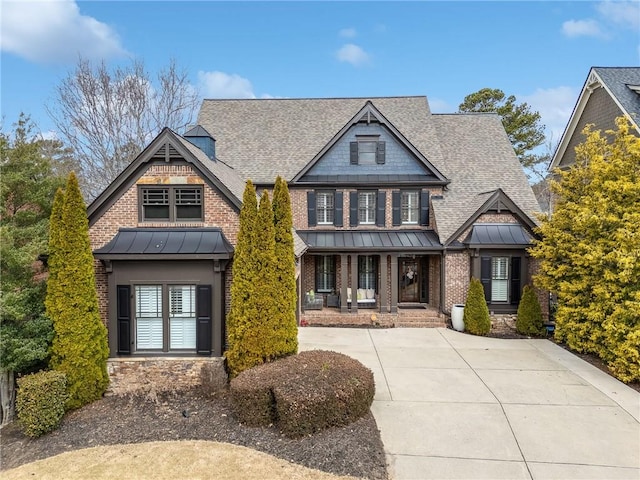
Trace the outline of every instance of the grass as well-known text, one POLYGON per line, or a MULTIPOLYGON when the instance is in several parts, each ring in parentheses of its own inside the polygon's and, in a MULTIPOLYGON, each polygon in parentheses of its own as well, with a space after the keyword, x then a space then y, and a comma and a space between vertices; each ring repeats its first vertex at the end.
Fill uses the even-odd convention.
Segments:
POLYGON ((41 480, 64 478, 70 480, 79 479, 110 480, 114 478, 166 480, 180 478, 198 479, 261 480, 265 479, 310 480, 353 480, 354 477, 338 476, 305 467, 244 447, 222 443, 203 441, 182 441, 178 442, 155 442, 136 444, 102 446, 68 452, 28 464, 3 472, 2 478, 6 480, 20 480, 37 478, 41 480))

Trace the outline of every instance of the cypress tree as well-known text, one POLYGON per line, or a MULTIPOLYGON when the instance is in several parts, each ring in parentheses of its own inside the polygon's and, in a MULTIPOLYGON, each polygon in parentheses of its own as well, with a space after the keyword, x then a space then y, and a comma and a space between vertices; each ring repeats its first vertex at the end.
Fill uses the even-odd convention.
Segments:
POLYGON ((53 201, 49 224, 48 267, 47 292, 45 300, 46 313, 49 318, 59 317, 59 312, 57 308, 61 303, 59 300, 62 295, 58 292, 59 284, 57 278, 63 256, 59 251, 60 246, 63 239, 62 213, 64 205, 65 194, 63 189, 59 188, 56 192, 53 201))
POLYGON ((52 227, 51 237, 54 266, 54 288, 47 302, 50 307, 55 334, 52 345, 50 366, 54 369, 65 373, 67 377, 69 398, 67 402, 67 409, 78 408, 101 397, 109 383, 106 365, 108 354, 107 331, 99 316, 98 301, 95 283, 94 261, 90 245, 85 204, 75 175, 71 173, 67 183, 61 217, 60 228, 52 227))
POLYGON ((227 339, 228 345, 226 353, 227 365, 232 376, 235 376, 246 368, 244 363, 247 352, 252 349, 249 343, 256 344, 257 338, 250 328, 251 319, 257 317, 257 312, 253 303, 254 278, 256 265, 255 260, 255 225, 257 217, 257 198, 255 189, 250 179, 246 184, 243 196, 243 202, 240 214, 240 224, 233 259, 230 310, 227 316, 227 339))
POLYGON ((516 328, 517 332, 524 335, 543 335, 545 331, 541 307, 538 299, 534 291, 530 286, 525 285, 517 313, 516 328))
POLYGON ((472 278, 469 288, 465 305, 463 318, 466 332, 476 335, 487 335, 491 328, 491 324, 489 312, 485 298, 483 285, 480 280, 476 278, 472 278))
POLYGON ((296 308, 297 295, 296 294, 295 259, 293 235, 293 223, 290 197, 286 182, 279 175, 276 180, 273 196, 273 206, 275 235, 276 279, 278 306, 278 317, 277 332, 275 340, 277 344, 276 350, 278 355, 282 356, 296 353, 298 345, 297 337, 296 308))

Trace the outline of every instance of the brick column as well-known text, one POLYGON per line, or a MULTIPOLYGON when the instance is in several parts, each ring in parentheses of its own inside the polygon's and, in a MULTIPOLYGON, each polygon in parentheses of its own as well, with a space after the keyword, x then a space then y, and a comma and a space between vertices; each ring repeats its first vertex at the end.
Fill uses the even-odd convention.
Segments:
POLYGON ((398 293, 398 254, 391 254, 391 300, 390 311, 393 315, 393 313, 397 313, 398 293))
POLYGON ((348 313, 347 293, 348 283, 348 268, 347 264, 348 256, 345 254, 341 254, 340 256, 341 274, 340 307, 341 313, 348 313))
POLYGON ((380 254, 380 263, 379 267, 380 275, 380 313, 389 313, 389 304, 387 292, 387 254, 380 254))
POLYGON ((357 314, 358 312, 357 294, 358 286, 358 263, 359 255, 351 255, 351 272, 350 270, 351 282, 352 294, 351 311, 352 313, 357 314))

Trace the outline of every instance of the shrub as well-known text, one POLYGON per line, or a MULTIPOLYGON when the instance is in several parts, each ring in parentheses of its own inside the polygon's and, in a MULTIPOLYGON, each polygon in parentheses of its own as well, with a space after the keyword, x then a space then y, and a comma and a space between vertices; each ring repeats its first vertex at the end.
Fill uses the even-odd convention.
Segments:
POLYGON ((65 412, 65 404, 67 400, 67 386, 66 375, 60 372, 52 371, 41 371, 18 379, 18 389, 16 403, 18 418, 25 434, 31 437, 38 437, 57 428, 65 412))
POLYGON ((286 436, 295 437, 314 433, 333 426, 342 426, 357 420, 367 413, 373 400, 375 386, 372 372, 358 361, 342 354, 325 351, 308 351, 248 370, 231 381, 231 396, 234 413, 241 422, 255 426, 276 424, 286 436))
POLYGON ((488 307, 485 298, 483 285, 479 279, 472 278, 469 288, 465 305, 463 319, 466 331, 475 335, 486 335, 490 332, 491 324, 488 307))
POLYGON ((545 334, 545 330, 540 303, 535 292, 530 286, 526 285, 523 290, 523 292, 517 312, 516 329, 518 333, 525 335, 532 335, 536 336, 545 334))

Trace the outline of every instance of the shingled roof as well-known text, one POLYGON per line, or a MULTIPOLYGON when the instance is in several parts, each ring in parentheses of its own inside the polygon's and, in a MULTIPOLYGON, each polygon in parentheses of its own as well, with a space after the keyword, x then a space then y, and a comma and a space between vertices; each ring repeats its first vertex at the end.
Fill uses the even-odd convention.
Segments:
POLYGON ((278 174, 290 182, 346 124, 370 101, 416 149, 450 181, 442 199, 433 201, 436 224, 441 241, 446 244, 454 233, 483 203, 486 192, 501 189, 531 220, 540 209, 498 116, 494 114, 465 114, 431 115, 426 97, 421 96, 405 97, 294 99, 204 100, 197 121, 216 138, 216 155, 242 177, 258 184, 272 184, 278 174))

